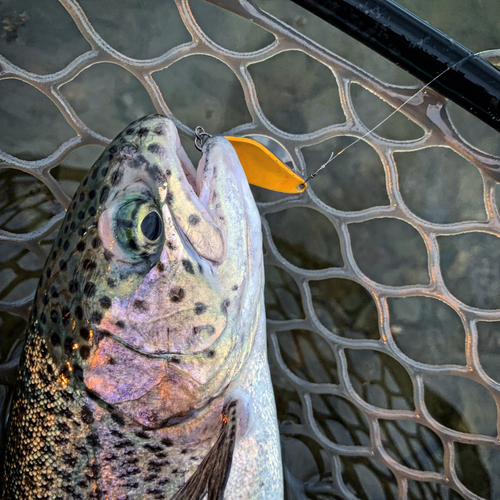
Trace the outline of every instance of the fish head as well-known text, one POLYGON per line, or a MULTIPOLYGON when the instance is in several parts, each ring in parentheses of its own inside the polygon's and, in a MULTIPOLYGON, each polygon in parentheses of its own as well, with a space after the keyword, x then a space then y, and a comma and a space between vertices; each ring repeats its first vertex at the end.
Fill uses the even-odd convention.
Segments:
POLYGON ((62 334, 64 338, 53 350, 63 369, 63 383, 74 374, 86 391, 147 428, 159 428, 173 424, 202 409, 226 390, 235 379, 251 352, 260 311, 263 286, 262 242, 260 219, 244 173, 233 147, 222 137, 211 138, 205 146, 197 172, 182 148, 176 127, 168 118, 153 114, 133 123, 112 142, 89 172, 76 194, 70 211, 79 224, 64 223, 58 238, 69 251, 65 272, 58 285, 65 293, 60 296, 62 334))

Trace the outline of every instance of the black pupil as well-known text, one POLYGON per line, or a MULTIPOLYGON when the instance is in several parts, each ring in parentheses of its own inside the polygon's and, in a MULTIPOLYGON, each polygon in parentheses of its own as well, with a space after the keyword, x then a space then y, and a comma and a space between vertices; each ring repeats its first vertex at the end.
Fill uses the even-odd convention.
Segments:
POLYGON ((141 224, 141 230, 144 236, 151 241, 155 241, 160 236, 161 232, 161 220, 158 212, 152 211, 144 218, 141 224))

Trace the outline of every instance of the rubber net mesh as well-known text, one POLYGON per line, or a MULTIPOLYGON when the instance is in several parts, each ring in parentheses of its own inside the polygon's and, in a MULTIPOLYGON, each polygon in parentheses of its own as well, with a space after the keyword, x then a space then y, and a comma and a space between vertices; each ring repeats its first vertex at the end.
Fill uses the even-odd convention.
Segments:
MULTIPOLYGON (((446 100, 429 89, 416 97, 400 112, 392 138, 382 127, 348 150, 316 178, 302 195, 273 195, 254 190, 262 215, 266 256, 269 355, 280 422, 287 499, 371 498, 500 498, 497 409, 500 401, 500 277, 499 252, 500 220, 495 196, 500 159, 467 143, 452 125, 446 100), (418 130, 414 138, 399 134, 398 130, 418 130)), ((186 0, 176 0, 177 9, 191 39, 152 59, 133 59, 117 51, 100 36, 77 1, 59 0, 91 48, 74 59, 62 70, 42 76, 25 70, 1 56, 1 80, 19 80, 47 96, 75 133, 51 154, 36 160, 0 151, 2 174, 1 286, 2 348, 0 387, 5 422, 21 345, 22 333, 40 270, 70 199, 68 192, 77 184, 63 180, 68 158, 87 145, 105 146, 111 140, 87 126, 81 116, 87 103, 76 87, 67 95, 63 89, 97 62, 117 65, 137 79, 150 96, 152 110, 174 118, 185 139, 192 140, 195 121, 189 126, 171 111, 180 96, 161 92, 156 76, 185 58, 210 55, 237 78, 247 106, 247 118, 229 131, 232 135, 253 135, 263 141, 302 175, 313 172, 330 154, 365 134, 380 116, 366 111, 371 97, 387 104, 386 114, 416 92, 417 88, 387 84, 336 55, 250 2, 215 0, 210 2, 258 25, 273 36, 263 48, 248 52, 234 52, 215 43, 202 29, 186 0), (320 126, 298 132, 282 110, 294 106, 293 92, 275 99, 274 88, 266 88, 266 64, 280 57, 284 62, 283 79, 309 79, 308 64, 320 65, 329 74, 340 105, 334 113, 319 99, 309 111, 320 126), (38 222, 21 231, 9 229, 20 210, 33 212, 38 222), (303 67, 286 60, 291 52, 302 57, 303 67), (23 193, 13 207, 11 192, 23 193), (281 123, 270 123, 271 113, 281 123)), ((213 113, 201 98, 192 115, 213 113)), ((308 83, 314 97, 323 91, 308 83)))

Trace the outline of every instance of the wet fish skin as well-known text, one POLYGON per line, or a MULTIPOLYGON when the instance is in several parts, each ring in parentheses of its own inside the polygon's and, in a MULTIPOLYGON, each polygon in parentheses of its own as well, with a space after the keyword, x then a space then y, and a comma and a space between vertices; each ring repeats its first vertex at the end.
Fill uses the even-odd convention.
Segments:
POLYGON ((198 172, 194 170, 180 144, 174 124, 164 117, 153 115, 134 122, 112 142, 86 176, 73 199, 41 277, 32 312, 11 414, 2 499, 168 498, 190 498, 185 491, 211 490, 200 482, 200 471, 209 470, 218 480, 218 499, 282 499, 281 464, 274 402, 266 358, 262 252, 259 215, 233 148, 221 137, 208 142, 198 172), (214 461, 214 449, 224 458, 214 461))

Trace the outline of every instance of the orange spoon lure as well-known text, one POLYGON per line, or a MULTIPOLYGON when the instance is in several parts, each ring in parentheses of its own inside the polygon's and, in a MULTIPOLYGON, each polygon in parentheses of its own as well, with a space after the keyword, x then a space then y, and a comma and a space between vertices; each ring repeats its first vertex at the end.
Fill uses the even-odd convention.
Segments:
MULTIPOLYGON (((308 186, 301 177, 294 172, 268 149, 257 141, 243 137, 225 136, 226 139, 230 141, 238 156, 247 177, 249 184, 277 192, 288 193, 299 193, 304 191, 308 186)), ((204 131, 202 127, 196 127, 195 132, 195 146, 200 150, 207 139, 212 137, 204 131)))

